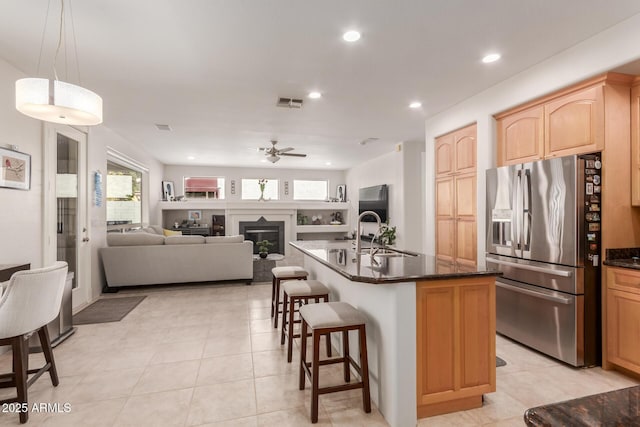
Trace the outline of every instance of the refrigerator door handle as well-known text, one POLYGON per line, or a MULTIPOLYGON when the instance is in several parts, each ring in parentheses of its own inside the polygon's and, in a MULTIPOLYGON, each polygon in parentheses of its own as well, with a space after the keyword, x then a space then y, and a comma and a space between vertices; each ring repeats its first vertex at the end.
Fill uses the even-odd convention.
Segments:
POLYGON ((568 271, 556 270, 549 268, 547 268, 530 265, 520 263, 501 260, 494 258, 490 257, 486 257, 486 261, 501 265, 517 267, 524 270, 539 272, 562 277, 572 277, 572 272, 568 271))
POLYGON ((524 243, 523 241, 524 250, 530 250, 531 232, 532 213, 531 210, 531 173, 530 169, 526 169, 524 174, 524 178, 522 183, 523 187, 523 237, 524 243))
POLYGON ((568 298, 552 296, 544 293, 505 284, 496 281, 496 286, 510 291, 519 293, 534 297, 536 298, 543 299, 565 305, 571 304, 572 300, 568 298))
POLYGON ((522 202, 522 195, 521 170, 517 170, 514 177, 514 181, 513 208, 515 217, 514 222, 512 229, 515 233, 515 237, 514 241, 515 245, 515 249, 521 250, 522 246, 522 215, 523 211, 522 202))

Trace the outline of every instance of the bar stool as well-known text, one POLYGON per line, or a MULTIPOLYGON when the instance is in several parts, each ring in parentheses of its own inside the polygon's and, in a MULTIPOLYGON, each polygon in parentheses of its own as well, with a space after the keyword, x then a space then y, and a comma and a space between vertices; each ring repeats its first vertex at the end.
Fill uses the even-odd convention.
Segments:
POLYGON ((301 359, 299 375, 299 390, 305 390, 305 376, 309 377, 312 389, 311 412, 311 421, 315 424, 318 420, 318 396, 323 394, 353 389, 362 388, 363 404, 365 413, 370 413, 371 409, 365 324, 366 318, 357 310, 346 302, 330 302, 322 304, 311 304, 305 305, 299 309, 301 320, 301 359), (336 358, 319 361, 319 344, 320 336, 331 332, 342 332, 343 346, 343 356, 336 358), (334 363, 343 363, 344 369, 344 379, 346 384, 321 388, 319 386, 319 366, 334 363), (360 366, 349 356, 349 338, 347 333, 351 330, 358 330, 360 351, 360 366), (312 328, 313 345, 312 350, 313 354, 311 363, 306 362, 306 341, 308 328, 312 328), (350 364, 361 377, 361 381, 356 383, 350 383, 350 364))
POLYGON ((272 292, 271 315, 274 319, 274 328, 277 329, 278 325, 278 314, 281 312, 279 308, 280 302, 280 285, 281 281, 290 280, 303 280, 308 278, 308 272, 301 267, 297 266, 285 266, 283 267, 276 267, 272 268, 272 292))
MULTIPOLYGON (((293 339, 300 337, 300 334, 294 334, 294 323, 300 323, 300 320, 294 320, 295 308, 297 302, 299 307, 303 302, 308 303, 312 298, 318 304, 322 298, 324 303, 329 301, 329 289, 319 281, 315 280, 295 280, 291 281, 282 282, 283 294, 283 312, 281 332, 281 345, 285 344, 285 334, 288 340, 287 359, 289 364, 292 359, 292 347, 293 339)), ((326 334, 326 339, 327 355, 331 357, 331 351, 330 334, 326 334)))

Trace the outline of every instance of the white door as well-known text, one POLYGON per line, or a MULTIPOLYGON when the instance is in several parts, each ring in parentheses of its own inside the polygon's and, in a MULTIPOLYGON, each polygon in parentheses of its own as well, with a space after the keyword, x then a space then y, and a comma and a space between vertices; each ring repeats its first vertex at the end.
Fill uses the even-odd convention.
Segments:
POLYGON ((74 310, 89 303, 91 286, 91 273, 88 217, 87 170, 87 134, 70 126, 44 123, 44 174, 44 251, 43 255, 44 265, 49 265, 57 260, 66 261, 69 265, 69 272, 73 274, 72 306, 74 310))

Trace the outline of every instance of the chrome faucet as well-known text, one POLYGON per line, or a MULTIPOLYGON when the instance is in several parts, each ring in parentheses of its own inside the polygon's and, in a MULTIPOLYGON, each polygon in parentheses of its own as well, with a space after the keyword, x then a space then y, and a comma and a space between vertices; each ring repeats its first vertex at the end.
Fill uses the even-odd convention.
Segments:
POLYGON ((356 245, 356 254, 358 255, 362 254, 361 245, 361 222, 362 218, 368 215, 373 215, 377 222, 377 229, 375 234, 372 240, 372 244, 373 243, 380 230, 381 226, 381 219, 378 214, 372 211, 364 211, 359 215, 358 220, 357 228, 356 245))

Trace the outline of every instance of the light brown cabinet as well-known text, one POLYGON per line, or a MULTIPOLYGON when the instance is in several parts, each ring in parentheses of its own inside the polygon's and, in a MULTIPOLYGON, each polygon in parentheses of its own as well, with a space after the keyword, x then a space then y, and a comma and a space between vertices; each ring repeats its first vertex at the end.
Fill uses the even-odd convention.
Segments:
POLYGON ((604 360, 603 366, 608 367, 613 364, 640 375, 640 272, 629 269, 607 267, 606 279, 607 283, 605 301, 605 339, 603 351, 604 360))
POLYGON ((418 282, 416 286, 417 348, 417 410, 419 418, 482 406, 482 395, 496 390, 495 365, 495 277, 472 277, 463 279, 418 282))
POLYGON ((631 90, 631 180, 632 200, 631 202, 633 206, 640 206, 640 76, 634 82, 634 84, 631 90))
POLYGON ((499 114, 495 116, 497 127, 497 166, 528 162, 535 160, 577 154, 591 153, 603 150, 606 136, 605 122, 607 113, 606 93, 612 85, 629 84, 629 76, 613 73, 609 73, 578 84, 540 99, 499 114))
POLYGON ((477 260, 476 201, 477 190, 476 185, 476 125, 474 124, 437 138, 435 143, 436 175, 436 255, 439 260, 467 265, 475 265, 477 260))

